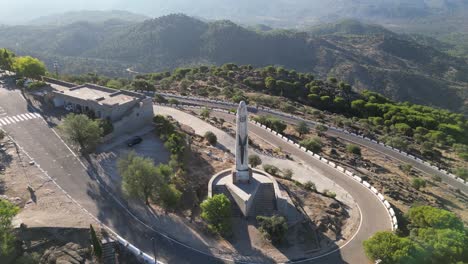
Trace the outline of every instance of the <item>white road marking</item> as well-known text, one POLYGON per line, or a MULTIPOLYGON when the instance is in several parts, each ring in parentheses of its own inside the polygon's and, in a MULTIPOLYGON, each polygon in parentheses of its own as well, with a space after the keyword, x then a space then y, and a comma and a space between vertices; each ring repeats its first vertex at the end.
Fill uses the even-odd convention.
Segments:
POLYGON ((32 119, 25 114, 21 114, 20 116, 24 118, 26 120, 32 119))
POLYGON ((24 120, 20 115, 18 115, 16 116, 14 117, 20 120, 20 121, 24 121, 24 120))
POLYGON ((15 124, 15 123, 29 120, 38 118, 42 118, 41 117, 38 113, 23 113, 25 114, 20 114, 13 116, 6 116, 2 118, 0 118, 0 127, 1 125, 5 126, 11 124, 15 124))

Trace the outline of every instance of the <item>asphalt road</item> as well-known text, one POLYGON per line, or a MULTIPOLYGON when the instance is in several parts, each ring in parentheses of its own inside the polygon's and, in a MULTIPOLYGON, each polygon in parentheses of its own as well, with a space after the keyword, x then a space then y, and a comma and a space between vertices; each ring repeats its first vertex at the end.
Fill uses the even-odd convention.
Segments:
MULTIPOLYGON (((331 128, 324 133, 362 146, 376 151, 401 162, 411 164, 416 169, 429 175, 437 175, 441 177, 443 181, 449 185, 462 191, 463 192, 468 194, 468 186, 450 177, 438 170, 431 167, 430 166, 406 156, 403 154, 374 142, 337 130, 331 128)), ((173 96, 180 102, 196 105, 201 105, 211 107, 226 109, 231 109, 236 107, 230 105, 219 103, 202 101, 194 99, 181 98, 180 96, 173 96)), ((260 115, 267 115, 274 116, 290 124, 297 124, 299 121, 293 118, 273 113, 260 109, 249 108, 250 111, 260 115)), ((313 127, 315 125, 312 121, 308 121, 309 126, 313 127)), ((167 98, 171 98, 171 96, 163 95, 167 98)))
MULTIPOLYGON (((143 209, 129 211, 120 197, 116 197, 108 193, 103 186, 98 183, 92 171, 85 167, 74 155, 46 123, 41 119, 33 119, 2 126, 47 173, 51 177, 77 202, 91 214, 137 247, 150 254, 153 250, 151 238, 155 238, 157 256, 169 263, 219 263, 223 262, 208 255, 195 251, 167 238, 155 231, 158 227, 151 225, 151 215, 143 209)), ((355 238, 342 249, 319 259, 302 262, 305 263, 367 263, 362 248, 362 241, 378 230, 390 230, 391 222, 384 207, 370 191, 359 184, 325 165, 318 162, 294 147, 285 143, 272 135, 252 126, 252 132, 265 137, 268 141, 276 143, 292 154, 320 169, 326 175, 348 191, 358 203, 362 212, 362 225, 355 238)), ((11 116, 34 112, 28 105, 18 91, 9 91, 0 87, 0 105, 4 114, 11 116)), ((235 263, 249 262, 249 258, 236 259, 235 263)), ((210 249, 206 248, 202 251, 209 252, 210 249)))

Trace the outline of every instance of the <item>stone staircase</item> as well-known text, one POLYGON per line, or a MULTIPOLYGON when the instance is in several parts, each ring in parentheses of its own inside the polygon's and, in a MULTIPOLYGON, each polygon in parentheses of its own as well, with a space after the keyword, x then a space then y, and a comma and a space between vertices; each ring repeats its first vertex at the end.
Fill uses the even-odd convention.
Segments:
POLYGON ((222 185, 223 186, 216 186, 213 190, 213 195, 218 194, 224 194, 230 200, 232 209, 232 216, 235 217, 242 217, 243 215, 239 207, 229 191, 226 186, 222 185))
POLYGON ((276 199, 275 194, 274 187, 272 183, 262 183, 258 188, 257 192, 256 192, 252 206, 250 215, 255 215, 270 216, 274 214, 277 209, 276 206, 276 199))
POLYGON ((118 264, 117 260, 116 259, 116 242, 114 241, 103 241, 102 246, 102 263, 105 264, 118 264))

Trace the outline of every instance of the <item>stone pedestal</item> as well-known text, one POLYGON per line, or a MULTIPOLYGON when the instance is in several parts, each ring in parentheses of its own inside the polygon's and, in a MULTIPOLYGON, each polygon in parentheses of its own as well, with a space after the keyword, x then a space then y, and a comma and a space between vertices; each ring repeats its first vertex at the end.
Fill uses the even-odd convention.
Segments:
POLYGON ((253 169, 249 168, 246 170, 242 171, 236 170, 235 166, 232 171, 232 176, 233 182, 234 184, 239 183, 249 183, 251 182, 252 174, 252 170, 253 169))

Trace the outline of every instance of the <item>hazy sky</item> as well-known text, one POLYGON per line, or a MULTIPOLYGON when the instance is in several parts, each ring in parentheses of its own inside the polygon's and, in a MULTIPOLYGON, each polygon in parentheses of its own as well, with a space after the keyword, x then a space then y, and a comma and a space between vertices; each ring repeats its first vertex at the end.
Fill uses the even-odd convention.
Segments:
POLYGON ((126 10, 153 16, 158 14, 157 10, 161 10, 161 1, 157 0, 76 0, 0 0, 0 21, 7 23, 19 23, 31 20, 31 19, 36 17, 69 11, 84 10, 126 10))

